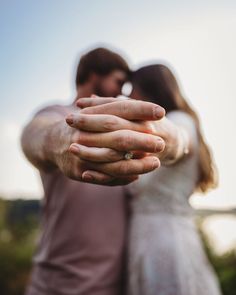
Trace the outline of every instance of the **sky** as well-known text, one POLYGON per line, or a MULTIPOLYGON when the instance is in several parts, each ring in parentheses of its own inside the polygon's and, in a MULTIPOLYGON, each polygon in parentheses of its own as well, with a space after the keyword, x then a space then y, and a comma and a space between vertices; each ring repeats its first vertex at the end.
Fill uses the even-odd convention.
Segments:
POLYGON ((235 171, 234 173, 236 144, 234 127, 236 126, 235 104, 236 92, 235 88, 236 50, 236 1, 168 1, 124 1, 92 0, 48 1, 8 1, 0 0, 0 133, 0 194, 6 198, 22 197, 39 198, 43 193, 37 172, 25 159, 21 151, 19 141, 22 128, 27 123, 38 108, 55 102, 68 103, 75 97, 74 77, 76 65, 81 54, 92 47, 103 45, 122 53, 134 69, 146 63, 160 61, 171 65, 178 78, 184 95, 198 112, 205 136, 212 149, 219 170, 220 186, 206 196, 195 195, 190 202, 196 207, 226 208, 236 206, 236 194, 234 185, 235 171))

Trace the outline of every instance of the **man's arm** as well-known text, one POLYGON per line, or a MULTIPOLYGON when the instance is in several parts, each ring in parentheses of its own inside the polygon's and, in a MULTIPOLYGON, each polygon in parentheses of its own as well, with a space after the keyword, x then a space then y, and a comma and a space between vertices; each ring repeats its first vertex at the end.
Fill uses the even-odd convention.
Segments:
MULTIPOLYGON (((83 172, 96 166, 96 170, 102 173, 108 173, 113 176, 112 181, 95 181, 100 184, 115 185, 126 184, 138 178, 137 175, 149 172, 160 166, 160 162, 156 157, 152 156, 144 157, 141 159, 134 159, 129 161, 129 165, 127 165, 127 161, 122 158, 114 163, 114 159, 109 159, 109 155, 113 152, 112 149, 118 145, 118 156, 129 150, 140 150, 144 152, 160 152, 164 147, 164 142, 160 137, 133 131, 122 130, 115 132, 105 132, 101 133, 93 132, 84 132, 70 126, 66 123, 65 118, 70 112, 74 112, 76 116, 80 114, 80 109, 72 107, 61 107, 60 112, 52 108, 41 110, 25 128, 22 135, 22 148, 27 158, 39 169, 44 169, 48 170, 58 168, 67 176, 73 179, 81 181, 90 181, 83 174, 83 172), (101 161, 101 154, 96 155, 93 161, 83 159, 74 153, 73 144, 84 144, 84 142, 89 143, 93 146, 96 144, 103 149, 103 157, 108 160, 101 163, 96 163, 101 161)), ((139 117, 145 116, 147 113, 151 113, 155 117, 156 104, 143 103, 142 108, 136 108, 130 105, 129 112, 139 117)), ((91 115, 92 129, 96 130, 95 122, 91 115)), ((159 117, 161 112, 165 113, 160 109, 159 117)))
MULTIPOLYGON (((56 163, 57 145, 61 139, 67 135, 68 139, 72 131, 65 122, 64 118, 69 112, 73 111, 73 107, 55 106, 49 106, 39 111, 25 127, 23 130, 21 138, 21 145, 24 153, 27 158, 34 166, 40 170, 50 170, 56 168, 56 163)), ((64 143, 65 145, 66 138, 64 138, 64 143)))

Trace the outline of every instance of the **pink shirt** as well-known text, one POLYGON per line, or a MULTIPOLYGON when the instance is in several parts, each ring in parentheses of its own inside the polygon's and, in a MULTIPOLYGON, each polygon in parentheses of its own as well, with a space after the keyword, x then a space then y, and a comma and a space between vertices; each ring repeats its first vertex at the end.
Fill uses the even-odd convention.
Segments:
POLYGON ((42 234, 40 238, 37 251, 35 256, 31 282, 29 286, 27 294, 30 295, 78 294, 92 294, 113 295, 122 294, 121 288, 123 284, 122 277, 124 270, 124 260, 127 224, 127 211, 124 191, 122 187, 109 187, 87 184, 74 181, 64 176, 60 171, 48 174, 42 173, 41 175, 45 192, 45 197, 43 206, 42 227, 42 234))
POLYGON ((31 280, 26 293, 28 295, 77 295, 81 294, 102 295, 114 295, 123 294, 122 290, 124 275, 124 261, 128 213, 127 204, 124 187, 111 187, 88 184, 72 180, 63 175, 58 169, 49 173, 41 172, 41 176, 45 194, 43 202, 42 217, 42 230, 37 249, 34 259, 34 263, 31 280))

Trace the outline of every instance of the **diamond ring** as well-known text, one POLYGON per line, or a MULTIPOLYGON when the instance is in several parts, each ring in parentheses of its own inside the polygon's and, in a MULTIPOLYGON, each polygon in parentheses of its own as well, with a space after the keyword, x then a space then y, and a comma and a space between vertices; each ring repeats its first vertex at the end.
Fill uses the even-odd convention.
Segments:
POLYGON ((129 160, 133 158, 134 154, 131 152, 126 152, 124 156, 125 161, 126 160, 129 160))

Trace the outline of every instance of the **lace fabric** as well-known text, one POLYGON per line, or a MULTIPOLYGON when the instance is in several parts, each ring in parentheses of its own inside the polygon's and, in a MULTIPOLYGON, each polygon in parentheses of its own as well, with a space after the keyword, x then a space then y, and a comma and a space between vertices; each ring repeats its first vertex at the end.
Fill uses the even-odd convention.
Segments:
POLYGON ((192 194, 195 188, 198 176, 198 141, 196 129, 193 119, 188 115, 180 111, 176 111, 168 114, 169 119, 178 124, 186 128, 191 138, 194 149, 192 153, 176 163, 170 166, 164 166, 151 173, 141 176, 140 179, 129 186, 129 190, 136 196, 131 202, 132 214, 129 239, 129 270, 128 295, 219 295, 220 291, 215 274, 205 255, 202 244, 197 232, 193 219, 193 211, 189 203, 189 198, 192 194))

